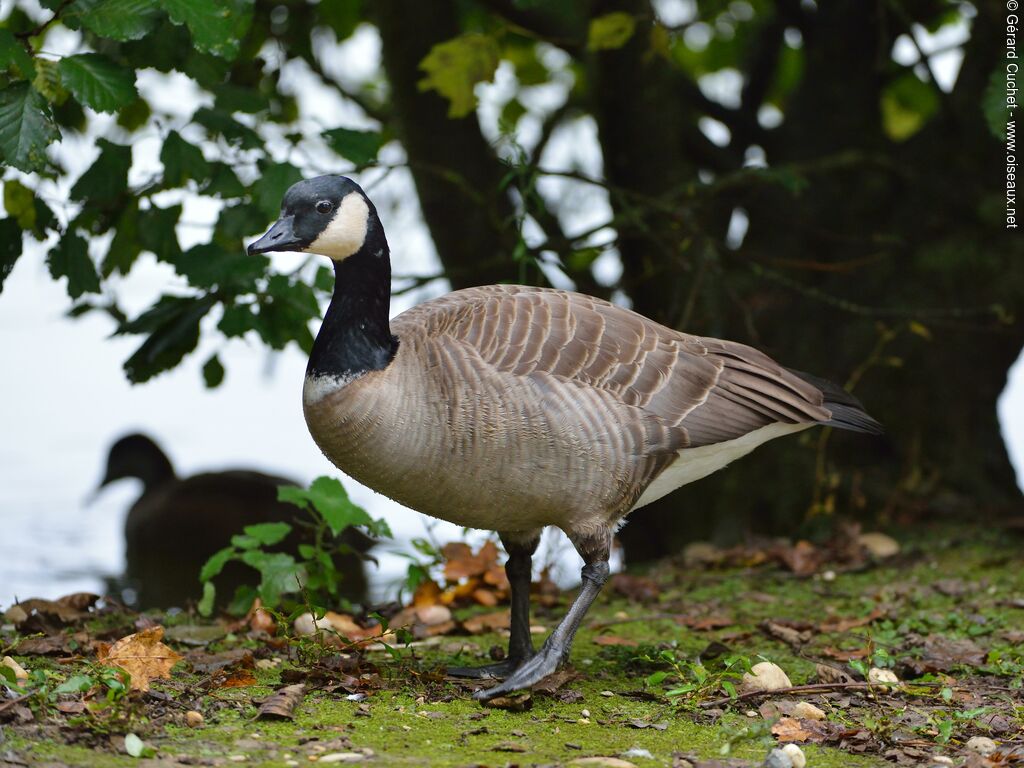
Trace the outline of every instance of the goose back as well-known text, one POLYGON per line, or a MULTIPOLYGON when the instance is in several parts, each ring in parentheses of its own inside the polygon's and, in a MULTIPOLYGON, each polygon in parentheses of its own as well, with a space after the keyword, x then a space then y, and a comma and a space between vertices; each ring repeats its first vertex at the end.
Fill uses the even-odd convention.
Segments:
POLYGON ((516 286, 488 286, 457 291, 400 314, 390 325, 400 344, 391 365, 330 389, 308 386, 304 397, 307 422, 315 440, 328 457, 354 478, 410 507, 465 526, 521 530, 553 525, 582 533, 612 524, 633 507, 658 475, 692 449, 736 440, 777 422, 801 428, 829 419, 820 391, 748 346, 679 333, 623 308, 574 292, 516 286))

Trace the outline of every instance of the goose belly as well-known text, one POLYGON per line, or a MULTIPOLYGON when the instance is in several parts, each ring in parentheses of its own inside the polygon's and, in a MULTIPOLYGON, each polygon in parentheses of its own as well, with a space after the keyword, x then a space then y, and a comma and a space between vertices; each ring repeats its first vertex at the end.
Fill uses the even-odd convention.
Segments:
POLYGON ((402 386, 402 378, 369 374, 318 400, 305 398, 305 416, 312 436, 327 458, 350 477, 407 507, 461 526, 503 530, 526 530, 550 525, 578 530, 604 519, 627 483, 622 472, 578 435, 549 429, 543 413, 532 410, 527 392, 505 392, 503 397, 445 398, 423 386, 402 386))

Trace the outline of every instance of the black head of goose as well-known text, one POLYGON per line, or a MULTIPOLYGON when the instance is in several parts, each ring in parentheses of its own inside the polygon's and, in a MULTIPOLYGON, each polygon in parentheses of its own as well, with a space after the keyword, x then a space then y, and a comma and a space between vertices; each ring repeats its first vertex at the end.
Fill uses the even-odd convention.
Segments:
POLYGON ((629 512, 721 468, 770 439, 822 424, 873 433, 881 429, 850 395, 820 379, 783 368, 761 352, 738 343, 684 334, 604 301, 578 293, 524 286, 496 285, 459 290, 406 311, 389 322, 390 268, 388 244, 374 207, 359 186, 345 177, 321 177, 297 183, 284 196, 280 219, 248 252, 310 251, 332 258, 336 277, 334 293, 309 359, 303 394, 305 416, 311 434, 326 456, 349 476, 415 510, 465 526, 496 530, 509 554, 506 567, 512 590, 512 623, 507 661, 477 670, 448 670, 456 674, 505 678, 503 683, 476 693, 482 699, 530 686, 554 671, 569 652, 576 629, 607 578, 612 533, 629 512), (583 558, 582 589, 564 619, 535 653, 529 633, 530 560, 545 525, 563 529, 583 558))

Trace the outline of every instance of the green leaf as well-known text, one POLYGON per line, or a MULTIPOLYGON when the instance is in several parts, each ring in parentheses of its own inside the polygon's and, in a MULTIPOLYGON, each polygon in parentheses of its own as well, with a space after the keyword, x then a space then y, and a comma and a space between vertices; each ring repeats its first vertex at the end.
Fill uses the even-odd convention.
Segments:
POLYGON ((350 37, 357 27, 363 20, 363 0, 331 0, 330 2, 320 3, 317 7, 320 22, 330 27, 335 33, 336 38, 340 42, 350 37))
POLYGON ((77 299, 85 292, 96 293, 100 292, 100 283, 96 268, 89 255, 87 242, 75 233, 67 232, 48 253, 49 270, 53 278, 68 277, 67 292, 72 299, 77 299))
MULTIPOLYGON (((268 224, 268 217, 258 206, 248 203, 243 203, 222 208, 215 230, 217 238, 237 246, 239 240, 245 236, 264 232, 268 224)), ((278 212, 274 212, 270 218, 276 218, 278 212)))
POLYGON ((280 212, 282 198, 289 187, 302 179, 301 172, 295 167, 287 163, 280 163, 267 166, 263 168, 259 179, 253 184, 253 201, 260 209, 268 221, 276 218, 280 212))
POLYGON ((23 239, 21 229, 14 218, 9 217, 0 219, 0 292, 2 292, 4 283, 22 252, 23 239))
POLYGON ((139 213, 139 241, 145 250, 153 252, 157 258, 168 263, 175 264, 181 255, 181 251, 176 232, 176 225, 182 210, 181 204, 164 208, 154 206, 139 213))
POLYGON ((284 522, 273 522, 246 526, 243 528, 244 534, 256 540, 263 546, 272 546, 284 540, 292 530, 292 526, 284 522))
POLYGON ((241 40, 248 30, 252 17, 253 0, 163 0, 163 5, 173 23, 187 25, 197 50, 231 60, 239 54, 241 40))
POLYGON ((245 87, 231 83, 219 83, 212 88, 215 98, 215 104, 217 109, 227 113, 240 112, 248 114, 255 114, 270 109, 270 101, 266 94, 254 87, 245 87))
POLYGON ((5 665, 0 665, 0 678, 8 687, 18 687, 17 678, 15 671, 5 665))
POLYGON ((101 273, 104 277, 108 277, 116 271, 122 275, 127 275, 141 251, 138 234, 138 225, 139 213, 137 203, 133 198, 124 209, 117 222, 115 234, 110 246, 101 266, 101 273))
POLYGON ((194 287, 206 288, 231 286, 242 292, 250 292, 255 290, 255 281, 264 275, 270 263, 268 257, 261 255, 249 256, 239 245, 232 250, 226 250, 218 243, 212 242, 194 246, 173 260, 176 271, 187 278, 194 287))
POLYGON ((241 560, 259 571, 261 575, 259 595, 265 606, 271 608, 275 607, 279 604, 281 594, 285 593, 296 592, 305 579, 305 570, 296 562, 292 556, 284 553, 269 553, 256 549, 251 549, 242 553, 241 560))
POLYGON ((591 51, 617 49, 625 45, 634 34, 636 27, 636 19, 631 15, 624 12, 613 12, 595 18, 590 21, 587 44, 587 48, 591 51))
POLYGON ((213 135, 223 137, 229 144, 245 149, 263 149, 263 143, 258 133, 251 128, 236 121, 230 114, 214 109, 204 107, 196 111, 193 116, 193 121, 204 127, 213 135))
POLYGON ((13 68, 21 78, 30 80, 34 78, 36 74, 33 57, 28 52, 22 43, 16 39, 10 29, 0 27, 0 62, 7 62, 5 69, 13 68))
POLYGON ((420 90, 435 90, 450 101, 448 116, 454 118, 465 117, 476 107, 475 85, 492 79, 499 63, 500 49, 494 38, 479 33, 468 33, 435 45, 418 66, 428 74, 417 83, 420 90))
POLYGON ((165 186, 172 187, 181 187, 192 181, 201 186, 210 177, 210 166, 199 147, 184 140, 178 132, 172 130, 164 141, 160 155, 160 160, 164 167, 163 181, 165 186))
POLYGON ((46 148, 61 137, 46 99, 27 83, 16 83, 0 91, 0 162, 26 172, 41 170, 47 166, 46 148))
POLYGON ((236 551, 233 547, 226 547, 216 552, 205 562, 200 571, 199 580, 202 582, 208 582, 220 574, 226 564, 234 558, 236 551))
POLYGON ((256 328, 262 339, 275 349, 282 349, 290 341, 297 341, 302 349, 309 352, 311 348, 313 337, 309 330, 309 322, 320 313, 315 293, 310 286, 297 279, 278 274, 273 276, 268 280, 266 294, 262 297, 256 328))
POLYGON ((100 154, 90 168, 85 171, 72 188, 70 195, 71 199, 89 204, 100 202, 106 203, 114 201, 127 192, 128 186, 128 174, 132 160, 130 147, 115 144, 105 139, 99 139, 97 143, 101 150, 100 154))
POLYGON ((137 40, 142 38, 154 28, 160 16, 160 10, 157 0, 102 0, 94 3, 80 15, 80 21, 83 26, 99 36, 119 41, 137 40))
POLYGON ((64 57, 60 62, 59 69, 63 83, 82 104, 100 112, 113 112, 134 102, 138 97, 135 85, 135 71, 116 64, 100 54, 86 53, 64 57))
POLYGON ((204 194, 218 197, 222 199, 238 198, 244 195, 245 189, 232 169, 224 163, 218 162, 209 163, 211 171, 208 183, 200 189, 204 194))
POLYGON ((36 62, 36 75, 33 80, 33 86, 49 101, 57 105, 64 103, 69 94, 62 82, 58 62, 45 59, 41 59, 36 62))
POLYGON ((881 97, 881 111, 884 131, 895 141, 904 141, 921 129, 931 116, 935 114, 939 105, 939 101, 935 86, 924 82, 912 72, 907 72, 886 86, 881 97))
POLYGON ((73 675, 54 690, 54 693, 60 694, 67 693, 76 693, 88 691, 95 684, 91 677, 84 675, 73 675))
POLYGON ((26 230, 34 230, 37 220, 37 213, 34 194, 31 190, 16 179, 9 179, 3 182, 3 205, 8 215, 14 218, 21 229, 26 230))
POLYGON ((513 97, 504 106, 500 114, 499 125, 504 132, 513 133, 520 118, 527 113, 527 109, 518 99, 513 97))
POLYGON ((1007 108, 1006 97, 1006 72, 1001 66, 994 69, 982 96, 981 104, 987 125, 992 134, 1001 142, 1006 141, 1006 130, 1008 121, 1013 113, 1007 108))
POLYGON ((330 147, 341 156, 358 166, 364 166, 373 162, 384 143, 384 139, 381 133, 377 131, 367 131, 344 128, 337 128, 325 132, 324 135, 330 147))
POLYGON ((165 296, 137 319, 122 326, 118 333, 140 333, 149 332, 148 338, 124 364, 124 369, 129 380, 133 383, 140 383, 148 380, 157 374, 175 367, 198 343, 201 320, 217 300, 211 296, 195 297, 165 296))
POLYGON ((225 375, 225 370, 217 355, 213 354, 204 365, 202 371, 204 382, 207 388, 215 388, 223 382, 225 375))
POLYGON ((233 305, 225 307, 223 316, 218 326, 222 333, 229 338, 240 337, 256 327, 256 318, 250 305, 233 305))
POLYGON ((252 586, 245 584, 237 587, 233 596, 227 608, 228 613, 237 616, 243 616, 247 614, 253 605, 255 599, 258 595, 257 590, 252 586))
POLYGON ((216 588, 212 581, 205 581, 203 584, 203 593, 197 607, 198 612, 205 617, 209 617, 213 611, 216 594, 216 588))
POLYGON ((278 488, 278 500, 304 507, 309 503, 324 519, 335 536, 345 529, 355 525, 371 525, 373 521, 366 511, 351 501, 340 481, 332 477, 322 476, 313 481, 308 490, 292 486, 283 486, 278 488))

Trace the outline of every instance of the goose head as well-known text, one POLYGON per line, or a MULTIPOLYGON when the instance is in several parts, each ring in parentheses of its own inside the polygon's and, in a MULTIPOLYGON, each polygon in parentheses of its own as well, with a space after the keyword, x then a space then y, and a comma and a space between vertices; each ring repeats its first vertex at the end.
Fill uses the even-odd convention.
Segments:
POLYGON ((337 264, 359 252, 367 242, 368 236, 380 227, 375 208, 358 184, 344 176, 321 176, 298 182, 290 187, 284 195, 280 217, 263 236, 248 246, 249 255, 278 251, 310 252, 329 257, 337 264))

